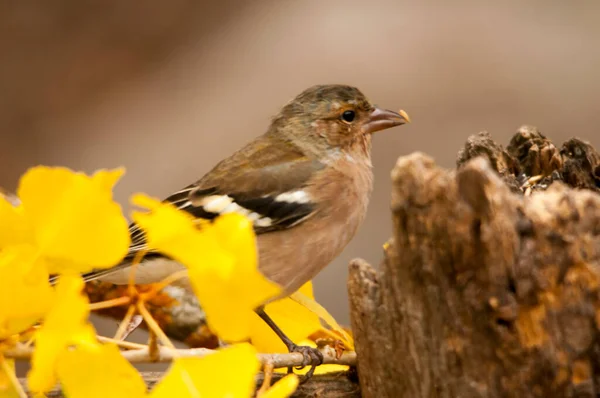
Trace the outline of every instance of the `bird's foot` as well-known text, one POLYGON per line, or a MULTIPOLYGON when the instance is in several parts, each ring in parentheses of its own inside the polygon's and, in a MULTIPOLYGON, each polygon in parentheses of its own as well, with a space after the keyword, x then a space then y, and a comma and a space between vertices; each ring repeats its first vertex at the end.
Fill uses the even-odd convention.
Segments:
MULTIPOLYGON (((305 375, 305 376, 301 382, 302 383, 306 381, 312 377, 317 366, 321 365, 324 360, 323 354, 319 350, 319 349, 307 346, 301 346, 293 344, 288 347, 289 352, 297 352, 302 354, 304 359, 303 360, 302 365, 298 366, 296 369, 300 370, 307 366, 311 366, 311 368, 305 375)), ((292 369, 288 367, 288 372, 291 373, 292 369)))
MULTIPOLYGON (((303 356, 303 363, 296 369, 301 369, 310 365, 311 369, 306 374, 304 378, 299 383, 303 383, 313 376, 316 366, 323 364, 324 359, 323 354, 316 348, 305 346, 301 346, 297 345, 287 336, 283 332, 266 313, 263 307, 261 307, 254 310, 277 335, 286 346, 290 353, 295 352, 301 353, 303 356)), ((293 373, 293 367, 288 367, 288 373, 293 373)))

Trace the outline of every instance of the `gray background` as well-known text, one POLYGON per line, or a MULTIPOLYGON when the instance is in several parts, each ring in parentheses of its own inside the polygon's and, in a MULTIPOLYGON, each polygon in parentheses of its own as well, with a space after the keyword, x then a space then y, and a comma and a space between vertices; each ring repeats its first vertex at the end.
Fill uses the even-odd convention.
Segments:
POLYGON ((600 147, 598 102, 600 95, 600 2, 561 2, 412 2, 220 1, 216 4, 192 0, 130 2, 117 0, 99 2, 62 0, 53 2, 3 2, 0 13, 0 186, 13 190, 25 168, 38 164, 61 165, 90 172, 98 168, 125 166, 128 172, 116 189, 116 197, 128 210, 127 197, 140 190, 161 198, 195 180, 225 156, 265 130, 270 118, 284 103, 311 84, 340 83, 356 85, 376 103, 387 108, 408 110, 414 123, 376 135, 373 150, 376 183, 366 223, 342 255, 316 279, 316 297, 343 323, 347 323, 346 270, 349 259, 360 256, 375 264, 382 259, 382 245, 390 235, 389 205, 390 171, 398 156, 418 150, 431 154, 442 166, 453 167, 457 152, 469 134, 487 129, 503 145, 522 123, 534 124, 558 143, 575 134, 600 147))

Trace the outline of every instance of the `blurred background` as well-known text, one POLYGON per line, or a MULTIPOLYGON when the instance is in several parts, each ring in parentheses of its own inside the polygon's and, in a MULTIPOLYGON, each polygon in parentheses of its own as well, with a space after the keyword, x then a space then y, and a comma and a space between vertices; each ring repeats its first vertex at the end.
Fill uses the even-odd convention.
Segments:
POLYGON ((147 0, 142 3, 119 0, 91 1, 59 0, 51 2, 5 1, 0 4, 0 185, 13 191, 21 174, 33 165, 60 165, 88 172, 125 165, 127 173, 116 189, 116 197, 128 211, 128 195, 139 190, 161 198, 199 178, 219 160, 266 130, 270 119, 282 105, 311 84, 342 83, 358 86, 373 102, 390 109, 406 109, 414 123, 376 135, 373 150, 376 183, 367 219, 356 238, 337 260, 315 280, 316 297, 342 323, 349 323, 346 290, 347 264, 351 258, 361 257, 376 265, 382 260, 382 244, 390 237, 390 171, 398 157, 418 150, 432 155, 441 166, 453 167, 457 152, 469 135, 486 129, 504 146, 520 124, 535 124, 558 145, 570 136, 579 136, 600 148, 600 72, 600 2, 533 1, 529 2, 410 2, 406 1, 318 2, 247 1, 147 0))

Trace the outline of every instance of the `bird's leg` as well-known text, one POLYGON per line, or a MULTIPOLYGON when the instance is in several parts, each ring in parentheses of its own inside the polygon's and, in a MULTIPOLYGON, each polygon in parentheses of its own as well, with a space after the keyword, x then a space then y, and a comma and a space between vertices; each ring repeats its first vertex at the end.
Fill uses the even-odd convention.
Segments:
MULTIPOLYGON (((304 381, 310 378, 314 373, 316 366, 323 364, 323 354, 316 348, 305 346, 298 346, 284 333, 266 313, 263 307, 258 307, 255 311, 259 316, 277 335, 286 346, 289 352, 298 352, 302 354, 304 358, 303 364, 297 369, 301 369, 306 366, 311 365, 311 369, 306 374, 306 378, 304 381)), ((292 368, 288 367, 288 372, 292 373, 292 368)))

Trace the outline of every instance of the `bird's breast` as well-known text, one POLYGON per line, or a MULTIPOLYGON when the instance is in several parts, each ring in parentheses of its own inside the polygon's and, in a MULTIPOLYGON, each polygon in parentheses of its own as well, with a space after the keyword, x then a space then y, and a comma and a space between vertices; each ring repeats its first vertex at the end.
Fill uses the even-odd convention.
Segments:
POLYGON ((283 286, 286 294, 290 294, 314 277, 340 254, 354 236, 365 217, 372 186, 373 177, 370 165, 345 159, 313 179, 307 190, 318 204, 318 210, 311 218, 292 228, 258 236, 259 266, 264 275, 283 286))

